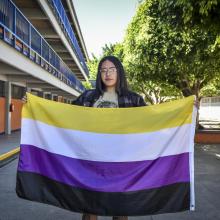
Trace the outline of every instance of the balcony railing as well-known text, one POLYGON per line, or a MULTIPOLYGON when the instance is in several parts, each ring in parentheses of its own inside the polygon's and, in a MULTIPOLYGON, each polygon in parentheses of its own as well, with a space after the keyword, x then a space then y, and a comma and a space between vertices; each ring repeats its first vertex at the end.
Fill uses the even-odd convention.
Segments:
POLYGON ((36 63, 56 77, 69 86, 82 93, 85 89, 81 82, 77 79, 75 75, 52 48, 47 42, 27 19, 11 0, 0 0, 0 38, 12 46, 19 51, 24 55, 36 63))
POLYGON ((66 13, 61 1, 62 0, 48 0, 48 1, 54 10, 56 17, 57 15, 58 20, 61 24, 61 26, 64 30, 64 34, 65 32, 67 36, 68 37, 72 47, 74 50, 81 64, 87 75, 87 76, 89 75, 89 71, 86 64, 77 40, 66 13))

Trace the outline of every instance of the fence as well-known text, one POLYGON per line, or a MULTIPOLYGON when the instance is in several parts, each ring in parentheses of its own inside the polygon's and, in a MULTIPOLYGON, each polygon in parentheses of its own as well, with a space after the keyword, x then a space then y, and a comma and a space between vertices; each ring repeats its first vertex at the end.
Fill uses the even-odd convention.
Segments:
POLYGON ((49 0, 49 1, 57 16, 59 21, 63 24, 60 26, 64 28, 64 33, 66 33, 74 50, 77 55, 80 62, 87 75, 89 75, 89 72, 87 67, 85 63, 85 61, 80 48, 78 44, 78 42, 75 35, 68 18, 66 14, 65 10, 62 4, 61 0, 49 0))
POLYGON ((0 0, 0 38, 15 48, 23 54, 28 57, 33 61, 62 81, 66 84, 80 92, 81 94, 85 89, 81 82, 77 79, 75 75, 46 41, 15 5, 11 0, 0 0))

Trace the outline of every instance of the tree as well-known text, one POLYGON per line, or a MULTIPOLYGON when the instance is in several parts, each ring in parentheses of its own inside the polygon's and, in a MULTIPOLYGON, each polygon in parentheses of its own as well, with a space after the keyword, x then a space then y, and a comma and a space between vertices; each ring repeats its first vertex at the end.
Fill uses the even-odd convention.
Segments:
POLYGON ((172 1, 173 4, 180 9, 181 15, 181 19, 184 23, 190 27, 196 26, 199 25, 201 29, 202 28, 206 30, 210 30, 215 33, 219 36, 220 30, 220 22, 219 24, 220 16, 220 2, 217 0, 175 0, 177 1, 172 1))
POLYGON ((145 101, 149 104, 157 104, 172 100, 182 97, 181 92, 175 88, 176 87, 164 83, 158 82, 146 81, 148 82, 138 81, 134 78, 131 80, 130 78, 130 83, 129 83, 132 90, 144 95, 144 97, 145 101))
POLYGON ((214 95, 215 97, 215 95, 220 96, 220 76, 215 78, 208 84, 208 85, 203 88, 202 87, 201 93, 201 97, 212 96, 214 95))
POLYGON ((198 97, 201 89, 209 83, 220 71, 220 67, 219 50, 212 50, 216 40, 215 35, 210 32, 195 26, 190 29, 183 24, 181 11, 174 3, 174 1, 162 0, 152 0, 150 1, 144 1, 139 7, 137 12, 127 30, 127 35, 125 39, 125 55, 127 66, 135 68, 136 71, 134 77, 146 82, 147 81, 159 82, 172 85, 181 90, 183 95, 186 96, 194 94, 198 97), (180 23, 181 20, 182 28, 180 29, 176 22, 180 23))
POLYGON ((97 58, 93 53, 92 55, 92 59, 89 60, 89 62, 87 62, 87 65, 89 70, 90 76, 89 74, 89 79, 92 80, 96 79, 97 71, 98 64, 99 60, 98 56, 97 58))
POLYGON ((118 42, 114 44, 110 43, 109 45, 105 44, 103 48, 102 46, 103 55, 101 57, 107 56, 109 55, 113 55, 119 58, 120 61, 122 62, 124 58, 123 49, 123 44, 119 42, 118 42))

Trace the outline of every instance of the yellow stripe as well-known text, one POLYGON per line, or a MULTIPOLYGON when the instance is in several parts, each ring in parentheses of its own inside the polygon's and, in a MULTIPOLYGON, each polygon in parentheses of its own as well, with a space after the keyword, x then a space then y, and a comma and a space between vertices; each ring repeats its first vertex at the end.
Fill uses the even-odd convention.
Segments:
POLYGON ((31 94, 27 94, 27 102, 24 106, 22 112, 22 117, 37 120, 55 126, 63 128, 85 131, 101 133, 123 134, 130 133, 152 132, 157 130, 179 126, 184 124, 191 123, 194 96, 189 97, 171 102, 164 103, 159 105, 130 108, 95 108, 70 105, 48 100, 35 96, 31 94))
POLYGON ((20 147, 18 147, 4 154, 0 155, 0 161, 1 161, 10 157, 14 155, 20 151, 20 147))

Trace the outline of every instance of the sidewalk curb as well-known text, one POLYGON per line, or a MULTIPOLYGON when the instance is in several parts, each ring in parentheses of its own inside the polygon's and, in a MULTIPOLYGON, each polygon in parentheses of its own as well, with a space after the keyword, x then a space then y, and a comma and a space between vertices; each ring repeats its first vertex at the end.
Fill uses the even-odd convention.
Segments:
POLYGON ((18 157, 16 156, 18 155, 20 151, 20 147, 18 147, 4 154, 0 155, 0 168, 7 164, 18 157))

